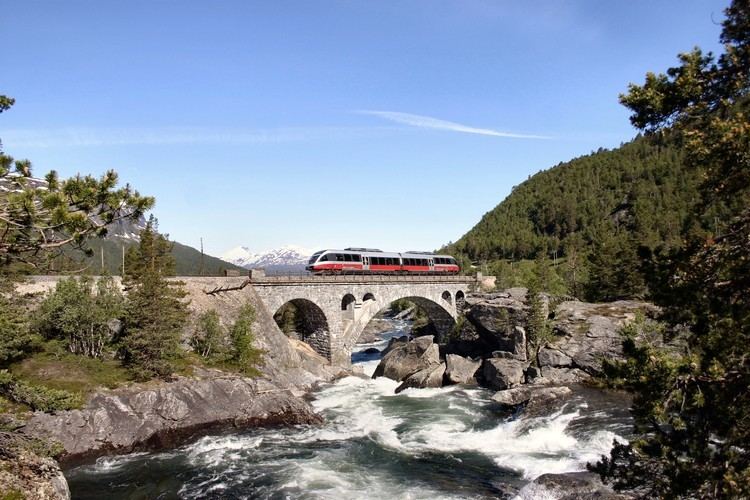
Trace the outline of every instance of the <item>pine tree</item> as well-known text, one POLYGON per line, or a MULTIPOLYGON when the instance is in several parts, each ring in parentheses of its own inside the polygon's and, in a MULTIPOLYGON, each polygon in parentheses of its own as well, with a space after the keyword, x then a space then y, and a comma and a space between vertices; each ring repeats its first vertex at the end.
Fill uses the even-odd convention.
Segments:
POLYGON ((526 332, 529 349, 529 357, 532 361, 536 360, 539 352, 552 338, 552 329, 548 317, 548 304, 545 303, 537 280, 533 280, 527 292, 526 332))
POLYGON ((617 488, 634 489, 647 496, 674 498, 750 498, 750 298, 750 118, 750 3, 746 0, 735 0, 727 10, 721 38, 726 50, 718 59, 697 49, 679 56, 680 65, 658 75, 649 72, 643 85, 632 85, 620 101, 632 110, 631 122, 657 138, 672 134, 685 148, 687 165, 703 177, 700 202, 690 216, 684 248, 676 252, 659 252, 649 260, 655 299, 665 309, 664 317, 673 329, 688 329, 689 352, 683 356, 670 356, 651 348, 630 346, 629 381, 635 395, 633 410, 636 421, 636 438, 627 445, 618 445, 595 467, 605 478, 614 480, 617 488), (718 214, 722 214, 721 223, 706 223, 718 214))
POLYGON ((165 236, 158 233, 156 220, 152 216, 141 233, 139 246, 131 247, 126 256, 124 283, 128 292, 123 336, 120 342, 122 358, 137 378, 144 380, 154 377, 167 378, 174 370, 174 361, 181 356, 179 346, 181 333, 187 321, 188 315, 187 305, 183 300, 186 295, 182 283, 165 279, 173 273, 174 261, 171 255, 171 245, 165 236))

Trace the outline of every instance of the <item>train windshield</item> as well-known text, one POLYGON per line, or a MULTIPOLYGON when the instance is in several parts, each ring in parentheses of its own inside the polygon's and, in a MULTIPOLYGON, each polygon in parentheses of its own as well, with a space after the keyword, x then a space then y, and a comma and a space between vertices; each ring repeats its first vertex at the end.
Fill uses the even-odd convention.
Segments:
POLYGON ((308 264, 312 264, 317 261, 318 257, 324 252, 318 252, 314 254, 313 254, 310 259, 309 258, 308 264))

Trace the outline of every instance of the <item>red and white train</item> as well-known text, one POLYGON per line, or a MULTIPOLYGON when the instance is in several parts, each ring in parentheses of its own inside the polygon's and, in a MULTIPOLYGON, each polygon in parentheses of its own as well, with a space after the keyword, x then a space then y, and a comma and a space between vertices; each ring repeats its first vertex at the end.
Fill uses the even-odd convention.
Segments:
POLYGON ((457 262, 451 255, 437 255, 433 253, 411 251, 400 253, 384 252, 378 249, 356 248, 347 248, 343 250, 321 250, 312 255, 306 267, 307 270, 315 274, 449 274, 454 275, 459 273, 460 268, 457 262))

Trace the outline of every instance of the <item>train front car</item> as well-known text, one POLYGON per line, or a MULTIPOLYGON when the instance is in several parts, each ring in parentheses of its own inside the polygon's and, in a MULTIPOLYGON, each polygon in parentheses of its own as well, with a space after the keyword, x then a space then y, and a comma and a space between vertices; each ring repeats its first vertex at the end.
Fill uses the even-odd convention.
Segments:
POLYGON ((362 273, 364 269, 362 252, 351 249, 339 250, 332 250, 322 250, 312 255, 308 262, 306 269, 314 274, 320 275, 329 274, 351 274, 362 273))
POLYGON ((456 259, 449 255, 435 255, 434 258, 435 266, 434 264, 434 269, 435 273, 457 275, 460 271, 460 267, 456 259))

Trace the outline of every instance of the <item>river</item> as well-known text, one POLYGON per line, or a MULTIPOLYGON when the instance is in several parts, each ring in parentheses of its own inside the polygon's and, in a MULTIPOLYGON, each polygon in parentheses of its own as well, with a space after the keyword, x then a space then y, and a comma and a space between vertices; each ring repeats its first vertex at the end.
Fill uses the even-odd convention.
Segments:
MULTIPOLYGON (((437 389, 408 389, 397 395, 393 393, 398 383, 389 379, 349 376, 314 392, 312 405, 325 416, 325 425, 253 430, 241 433, 208 436, 175 450, 100 458, 96 462, 66 471, 73 499, 96 499, 185 498, 340 499, 369 498, 404 499, 471 498, 540 498, 540 493, 524 485, 542 473, 585 470, 585 464, 608 452, 614 438, 628 435, 632 424, 621 396, 579 388, 571 400, 549 416, 529 418, 522 414, 515 418, 500 414, 491 400, 492 391, 456 386, 437 389)), ((352 360, 368 375, 374 371, 379 357, 362 352, 371 347, 384 348, 390 338, 408 332, 408 322, 394 322, 394 328, 372 344, 360 344, 352 360)))

